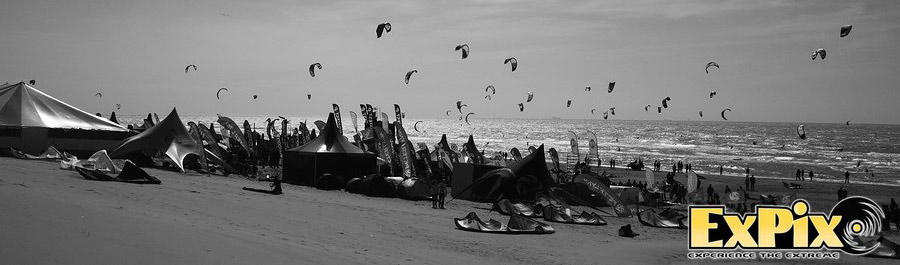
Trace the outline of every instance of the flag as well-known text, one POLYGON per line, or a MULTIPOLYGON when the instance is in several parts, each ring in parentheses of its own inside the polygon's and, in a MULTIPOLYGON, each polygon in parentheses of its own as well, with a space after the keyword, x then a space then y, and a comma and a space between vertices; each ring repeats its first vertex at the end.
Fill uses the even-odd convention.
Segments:
POLYGON ((342 122, 342 121, 340 113, 340 109, 338 105, 336 104, 332 104, 333 108, 334 116, 336 122, 336 126, 339 134, 343 135, 342 122))

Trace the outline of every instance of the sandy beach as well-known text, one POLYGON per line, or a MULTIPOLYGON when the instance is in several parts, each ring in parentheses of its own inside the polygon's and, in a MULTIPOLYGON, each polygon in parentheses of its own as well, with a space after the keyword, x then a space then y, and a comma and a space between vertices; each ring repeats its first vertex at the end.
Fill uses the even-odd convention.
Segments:
MULTIPOLYGON (((285 195, 273 196, 242 191, 240 187, 268 187, 266 183, 233 176, 226 177, 148 169, 149 173, 162 180, 162 185, 137 185, 121 183, 86 181, 73 171, 60 170, 55 162, 0 158, 0 165, 5 169, 0 175, 0 228, 0 257, 9 264, 539 264, 665 264, 695 262, 686 258, 686 230, 643 227, 635 218, 606 218, 610 225, 599 227, 552 223, 557 232, 550 235, 503 235, 474 233, 457 230, 451 221, 475 210, 483 219, 492 218, 505 222, 508 218, 488 209, 490 205, 459 200, 452 201, 446 210, 432 210, 426 201, 417 202, 398 199, 372 198, 340 191, 323 191, 308 187, 285 185, 285 195), (633 238, 617 237, 618 226, 631 223, 640 236, 633 238)), ((823 209, 836 200, 831 183, 811 183, 809 188, 797 193, 813 202, 815 209, 823 209)), ((857 190, 880 201, 896 189, 891 186, 851 186, 851 195, 857 190)), ((876 264, 886 260, 845 256, 837 261, 799 261, 807 263, 876 264)), ((738 178, 710 176, 707 182, 737 184, 738 178)), ((774 189, 781 186, 764 182, 756 184, 762 189, 774 189)), ((616 174, 638 178, 637 172, 615 170, 616 174)))

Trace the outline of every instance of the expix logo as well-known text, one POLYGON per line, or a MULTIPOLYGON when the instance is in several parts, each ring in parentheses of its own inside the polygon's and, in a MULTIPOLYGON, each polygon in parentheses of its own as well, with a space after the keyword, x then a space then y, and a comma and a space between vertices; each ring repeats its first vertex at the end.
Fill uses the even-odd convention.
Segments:
POLYGON ((879 245, 864 245, 857 238, 863 236, 875 236, 881 233, 881 221, 885 214, 877 204, 868 198, 855 196, 844 199, 833 207, 831 213, 810 212, 809 202, 801 199, 794 201, 791 207, 779 206, 757 205, 755 213, 740 214, 727 212, 724 206, 690 206, 689 217, 690 226, 689 237, 689 249, 694 250, 754 249, 781 250, 804 249, 832 249, 855 255, 867 254, 879 245))

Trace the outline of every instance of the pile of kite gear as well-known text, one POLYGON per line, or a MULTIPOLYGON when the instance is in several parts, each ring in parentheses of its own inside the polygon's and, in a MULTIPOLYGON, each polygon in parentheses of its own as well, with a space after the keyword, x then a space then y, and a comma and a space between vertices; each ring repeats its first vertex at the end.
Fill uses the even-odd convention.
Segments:
POLYGON ((248 191, 258 192, 263 193, 275 195, 278 195, 283 194, 280 178, 277 177, 273 179, 273 183, 271 184, 272 190, 260 189, 244 187, 241 189, 248 191))
POLYGON ((486 222, 482 221, 474 212, 471 212, 463 218, 455 218, 454 222, 457 228, 465 231, 489 233, 512 234, 550 234, 556 231, 548 224, 534 220, 530 218, 519 215, 511 215, 507 224, 505 225, 495 220, 491 219, 486 222))
POLYGON ((782 181, 784 187, 788 189, 803 189, 803 187, 801 185, 793 183, 790 183, 782 181))
POLYGON ((109 175, 102 171, 95 169, 89 169, 76 166, 75 169, 81 176, 88 180, 101 181, 112 181, 137 184, 161 184, 161 181, 157 178, 150 175, 130 161, 127 161, 119 175, 114 177, 109 175))
POLYGON ((666 209, 659 212, 653 209, 650 209, 639 212, 638 218, 641 223, 647 226, 662 228, 677 228, 686 229, 688 220, 687 216, 677 211, 670 209, 666 209))
POLYGON ((65 159, 71 155, 61 153, 61 152, 52 146, 50 146, 41 154, 36 156, 28 154, 20 150, 14 148, 10 148, 9 151, 12 156, 20 159, 37 160, 46 160, 65 159))
POLYGON ((623 226, 618 230, 618 235, 622 237, 634 237, 640 235, 631 230, 631 226, 632 225, 628 224, 623 226))

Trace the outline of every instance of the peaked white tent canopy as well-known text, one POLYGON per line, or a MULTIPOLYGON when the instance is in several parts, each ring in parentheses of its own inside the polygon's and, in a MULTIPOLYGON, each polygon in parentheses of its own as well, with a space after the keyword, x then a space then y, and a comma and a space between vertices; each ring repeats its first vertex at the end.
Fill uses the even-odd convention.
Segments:
POLYGON ((96 116, 74 107, 22 82, 0 88, 0 126, 29 127, 94 130, 115 131, 128 131, 128 129, 101 117, 96 116))
POLYGON ((134 134, 126 128, 101 117, 96 116, 70 105, 47 94, 23 82, 0 86, 0 147, 7 148, 16 148, 29 153, 38 153, 50 146, 54 146, 61 150, 80 151, 92 153, 97 150, 110 148, 120 141, 134 134))

